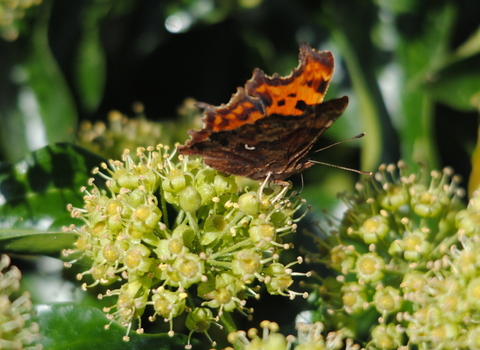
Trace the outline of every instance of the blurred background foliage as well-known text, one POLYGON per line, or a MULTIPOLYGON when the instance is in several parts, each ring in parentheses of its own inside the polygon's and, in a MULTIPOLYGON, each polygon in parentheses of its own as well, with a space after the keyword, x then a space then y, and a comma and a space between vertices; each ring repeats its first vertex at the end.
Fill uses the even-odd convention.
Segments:
MULTIPOLYGON (((251 77, 253 68, 258 67, 270 74, 287 75, 298 63, 298 45, 304 40, 317 49, 333 51, 335 57, 336 71, 326 99, 348 95, 351 102, 344 115, 324 134, 316 149, 364 132, 368 133, 362 140, 346 143, 316 155, 316 160, 373 172, 381 162, 395 162, 402 158, 410 167, 416 168, 419 162, 427 163, 432 169, 450 165, 467 180, 472 170, 470 159, 476 146, 480 103, 480 3, 476 0, 322 0, 178 0, 174 1, 94 0, 61 1, 57 0, 0 0, 0 160, 13 162, 46 145, 62 141, 75 142, 109 158, 119 159, 124 148, 183 142, 188 138, 187 128, 200 128, 201 111, 194 107, 194 100, 217 105, 228 102, 231 95, 251 77)), ((319 165, 303 172, 303 194, 316 209, 314 216, 321 220, 320 208, 335 209, 337 192, 353 189, 357 174, 319 165)), ((296 190, 302 187, 301 176, 292 177, 296 190)), ((269 309, 284 314, 283 307, 269 309)), ((273 319, 287 316, 273 314, 273 319)))

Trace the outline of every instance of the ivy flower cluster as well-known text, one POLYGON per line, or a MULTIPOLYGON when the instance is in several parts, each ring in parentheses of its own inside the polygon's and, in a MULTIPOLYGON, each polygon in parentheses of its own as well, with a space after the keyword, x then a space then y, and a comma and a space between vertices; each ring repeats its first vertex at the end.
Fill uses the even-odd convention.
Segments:
POLYGON ((110 167, 103 163, 103 171, 108 191, 102 191, 91 182, 89 190, 85 189, 85 208, 70 208, 73 217, 84 219, 82 228, 69 227, 79 235, 75 249, 65 252, 71 254, 77 251, 92 259, 92 266, 78 278, 89 276, 94 280, 90 284, 84 283, 84 288, 121 282, 118 288, 108 289, 102 297, 116 296, 116 302, 105 310, 111 319, 119 321, 128 331, 138 321, 137 332, 142 332, 141 318, 146 312, 152 322, 159 316, 171 325, 169 334, 173 335, 173 319, 187 311, 186 324, 191 334, 195 331, 207 334, 212 323, 221 322, 229 330, 234 329, 229 313, 237 310, 246 315, 250 310, 246 308, 247 298, 259 298, 258 288, 262 284, 270 294, 293 298, 298 295, 307 296, 290 289, 295 275, 304 275, 292 271, 292 266, 301 262, 301 258, 285 265, 280 262, 280 256, 283 251, 291 248, 291 244, 282 241, 282 237, 296 230, 296 222, 303 215, 297 214, 304 202, 301 198, 287 196, 285 187, 265 184, 258 189, 239 188, 233 176, 224 175, 205 165, 200 160, 178 156, 167 147, 160 145, 156 148, 138 149, 137 154, 139 161, 135 162, 128 151, 124 152, 123 161, 110 161, 110 167), (172 221, 167 215, 174 207, 176 215, 172 221))
POLYGON ((30 295, 26 292, 17 298, 13 300, 12 295, 19 291, 20 286, 21 272, 16 266, 12 266, 7 270, 10 264, 10 258, 6 255, 0 256, 0 349, 15 349, 38 350, 43 349, 42 345, 37 342, 40 338, 38 323, 31 322, 32 303, 30 299, 30 295))
MULTIPOLYGON (((262 329, 260 336, 257 329, 251 328, 248 332, 240 331, 230 333, 228 339, 233 346, 238 350, 336 350, 342 349, 349 350, 360 350, 360 346, 356 344, 350 339, 344 340, 344 336, 339 332, 330 332, 325 336, 323 335, 325 328, 321 322, 316 322, 312 324, 298 323, 296 327, 298 334, 297 338, 291 335, 285 336, 279 333, 279 327, 277 323, 268 321, 264 321, 259 324, 262 329), (298 344, 293 347, 294 343, 298 344)), ((228 347, 224 350, 234 350, 234 348, 228 347)))
POLYGON ((381 166, 375 178, 358 184, 354 195, 341 195, 348 208, 343 219, 333 231, 326 233, 324 239, 318 239, 319 250, 327 255, 316 259, 327 265, 335 277, 319 276, 320 283, 316 295, 311 295, 318 307, 315 315, 323 321, 328 329, 341 330, 353 339, 363 342, 366 349, 480 349, 479 303, 480 295, 480 193, 475 193, 466 208, 460 199, 465 191, 457 186, 460 180, 450 168, 428 173, 425 168, 411 175, 401 161, 397 166, 381 166))
POLYGON ((77 144, 107 158, 117 158, 126 149, 135 149, 139 144, 139 142, 146 142, 143 144, 155 144, 155 140, 164 139, 166 133, 163 123, 147 120, 143 115, 143 105, 138 103, 133 106, 135 111, 138 115, 137 118, 129 118, 125 115, 115 110, 109 112, 107 124, 102 121, 97 121, 93 124, 87 120, 82 120, 77 136, 77 144))
POLYGON ((164 144, 172 144, 184 140, 187 130, 200 128, 202 125, 203 113, 195 106, 196 102, 193 98, 186 98, 178 109, 175 122, 161 122, 149 120, 145 117, 143 104, 139 102, 134 103, 131 107, 136 117, 130 117, 115 110, 109 111, 107 124, 102 121, 97 121, 93 124, 87 120, 83 120, 78 131, 76 143, 80 146, 88 149, 95 153, 103 156, 108 159, 116 159, 122 154, 125 149, 135 149, 142 145, 147 145, 156 144, 160 138, 164 144))
POLYGON ((0 34, 4 40, 13 41, 17 39, 19 35, 19 23, 24 17, 27 10, 33 6, 37 6, 42 3, 42 0, 11 0, 7 1, 0 1, 0 34))

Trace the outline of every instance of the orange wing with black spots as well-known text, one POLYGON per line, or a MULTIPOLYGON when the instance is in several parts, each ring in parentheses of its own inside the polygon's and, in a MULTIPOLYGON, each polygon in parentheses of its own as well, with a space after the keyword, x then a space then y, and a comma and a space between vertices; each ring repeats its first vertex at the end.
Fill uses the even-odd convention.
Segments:
POLYGON ((217 107, 201 102, 197 106, 204 109, 205 125, 201 131, 190 130, 191 139, 177 149, 185 155, 199 155, 203 157, 206 164, 222 172, 262 180, 270 174, 272 181, 281 181, 313 164, 306 157, 314 144, 327 128, 341 115, 349 102, 346 97, 322 103, 333 73, 334 61, 331 52, 318 52, 304 43, 300 45, 299 64, 288 77, 280 77, 277 73, 270 77, 265 75, 261 70, 255 69, 252 78, 248 80, 244 88, 239 88, 228 103, 217 107))
POLYGON ((322 103, 334 70, 334 60, 331 52, 319 52, 309 47, 305 42, 300 45, 299 66, 293 70, 289 76, 285 77, 280 77, 277 73, 270 77, 266 76, 259 68, 255 69, 253 76, 246 84, 245 89, 247 94, 259 98, 264 106, 265 117, 274 114, 290 116, 302 115, 307 106, 322 103))
MULTIPOLYGON (((248 80, 244 88, 239 87, 228 103, 217 107, 204 103, 197 103, 198 107, 204 109, 205 117, 205 126, 203 130, 213 132, 232 130, 244 124, 252 124, 256 121, 274 114, 289 116, 301 115, 307 106, 322 103, 333 73, 334 62, 332 52, 319 52, 311 48, 305 42, 300 45, 299 64, 288 77, 280 77, 277 73, 270 77, 266 75, 259 68, 255 69, 252 78, 248 80)), ((192 131, 192 136, 198 132, 192 131)))

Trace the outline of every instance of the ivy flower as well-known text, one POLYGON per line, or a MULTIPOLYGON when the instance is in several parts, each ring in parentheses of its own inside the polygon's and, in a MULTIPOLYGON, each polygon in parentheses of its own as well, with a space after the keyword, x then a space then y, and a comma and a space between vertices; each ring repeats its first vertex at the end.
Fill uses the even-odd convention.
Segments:
POLYGON ((326 243, 330 254, 322 262, 331 268, 325 275, 335 273, 336 284, 328 283, 328 277, 318 276, 322 286, 318 288, 317 299, 312 295, 309 300, 318 305, 318 310, 312 314, 314 318, 322 319, 327 329, 350 335, 368 349, 479 349, 478 325, 480 300, 480 238, 477 219, 480 215, 480 198, 476 192, 466 208, 460 199, 465 193, 458 185, 460 180, 450 168, 428 172, 424 167, 412 175, 402 161, 397 165, 382 165, 374 177, 357 184, 355 193, 341 195, 348 208, 340 223, 322 242, 321 249, 326 243))
POLYGON ((32 303, 30 299, 30 295, 26 292, 14 300, 11 295, 16 293, 20 287, 21 272, 15 265, 8 268, 10 264, 10 258, 6 255, 0 255, 0 349, 14 349, 37 350, 43 349, 42 345, 37 343, 40 340, 39 327, 37 323, 31 322, 32 314, 32 303))
POLYGON ((92 182, 85 190, 85 204, 83 208, 70 208, 73 217, 84 219, 84 227, 70 227, 78 236, 75 249, 66 251, 67 255, 74 254, 91 259, 92 266, 77 277, 81 279, 93 278, 93 282, 83 284, 84 288, 100 285, 120 284, 116 289, 107 290, 101 297, 117 297, 111 306, 104 309, 109 318, 119 322, 127 328, 126 341, 130 330, 137 323, 137 332, 143 332, 140 321, 145 313, 152 322, 159 315, 171 326, 169 334, 173 336, 173 319, 187 312, 187 324, 191 336, 195 331, 208 336, 210 324, 231 319, 221 317, 224 313, 238 311, 244 314, 252 311, 246 308, 248 297, 259 298, 257 285, 263 285, 270 294, 277 294, 293 298, 298 295, 306 297, 306 293, 294 292, 292 286, 294 277, 310 275, 294 272, 292 266, 301 263, 301 259, 285 265, 279 262, 283 252, 292 246, 283 241, 285 236, 297 229, 296 222, 303 216, 297 214, 305 201, 298 197, 289 197, 285 187, 275 185, 261 186, 256 189, 238 187, 234 176, 228 176, 208 167, 198 159, 179 156, 167 146, 138 148, 136 161, 127 149, 121 161, 111 161, 95 171, 106 179, 106 189, 100 189, 92 182))

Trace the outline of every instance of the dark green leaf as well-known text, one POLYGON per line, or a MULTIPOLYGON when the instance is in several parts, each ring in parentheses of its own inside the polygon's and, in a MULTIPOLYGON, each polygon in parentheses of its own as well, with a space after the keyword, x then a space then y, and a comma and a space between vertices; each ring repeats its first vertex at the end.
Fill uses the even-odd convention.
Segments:
POLYGON ((432 86, 431 92, 433 93, 435 98, 442 103, 446 104, 455 109, 466 111, 473 111, 477 110, 472 99, 474 95, 480 92, 480 73, 467 75, 465 75, 443 79, 436 84, 432 86))
MULTIPOLYGON (((104 350, 123 349, 134 350, 138 349, 173 350, 183 350, 187 342, 187 337, 180 334, 170 337, 166 334, 151 335, 147 334, 138 335, 134 332, 129 332, 130 339, 127 343, 122 339, 126 334, 126 329, 114 322, 107 331, 104 327, 110 322, 99 309, 71 303, 53 305, 38 305, 36 309, 37 315, 34 320, 39 324, 42 337, 41 342, 45 349, 54 350, 82 350, 90 348, 96 348, 104 350)), ((193 349, 205 349, 209 348, 196 343, 193 349)))
POLYGON ((455 8, 448 4, 431 11, 427 14, 420 14, 426 16, 425 20, 417 33, 412 37, 405 33, 400 39, 396 51, 398 62, 402 66, 403 85, 400 89, 401 105, 393 116, 396 120, 403 120, 403 127, 399 129, 402 142, 402 158, 406 159, 410 166, 415 168, 419 162, 424 162, 435 168, 438 161, 438 151, 435 147, 433 131, 434 111, 434 100, 425 87, 425 82, 435 75, 436 71, 445 61, 449 54, 448 50, 448 41, 455 18, 455 8))
POLYGON ((7 96, 1 100, 7 106, 2 106, 1 113, 5 150, 5 154, 8 159, 16 161, 29 152, 49 144, 57 142, 72 142, 75 136, 74 132, 77 125, 77 113, 75 104, 64 76, 51 52, 48 40, 48 28, 50 13, 50 2, 44 2, 39 8, 39 14, 36 18, 28 40, 17 42, 6 46, 6 58, 1 60, 7 67, 2 67, 1 71, 6 74, 0 77, 0 85, 8 87, 7 96))
MULTIPOLYGON (((62 227, 74 223, 79 225, 83 222, 71 218, 69 213, 66 209, 67 204, 71 204, 77 207, 83 207, 83 201, 80 187, 87 185, 88 180, 91 176, 91 170, 100 164, 104 159, 82 148, 68 144, 57 144, 40 149, 32 153, 16 164, 0 163, 0 214, 2 221, 0 228, 0 251, 7 252, 54 254, 69 246, 75 238, 73 234, 62 232, 62 227)), ((102 184, 101 179, 96 179, 96 184, 102 184)))
POLYGON ((86 13, 82 16, 83 21, 82 26, 83 26, 82 37, 76 50, 77 51, 75 61, 76 86, 84 108, 89 112, 95 111, 103 96, 103 92, 105 85, 105 73, 106 67, 105 56, 100 38, 100 24, 112 6, 110 2, 94 2, 82 10, 86 13))
POLYGON ((80 44, 77 59, 77 83, 84 107, 89 111, 94 111, 97 107, 103 95, 103 91, 105 80, 104 71, 105 73, 105 64, 102 49, 99 41, 98 32, 86 32, 83 39, 80 44))

